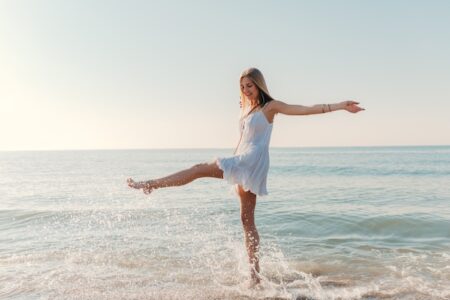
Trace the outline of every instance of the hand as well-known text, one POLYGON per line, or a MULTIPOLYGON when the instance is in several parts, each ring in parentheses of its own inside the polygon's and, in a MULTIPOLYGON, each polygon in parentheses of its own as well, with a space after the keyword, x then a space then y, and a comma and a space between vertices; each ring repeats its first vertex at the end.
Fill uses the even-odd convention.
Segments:
POLYGON ((340 107, 345 110, 352 113, 357 113, 357 112, 365 110, 365 109, 358 106, 359 102, 351 101, 344 101, 340 103, 339 102, 340 107))

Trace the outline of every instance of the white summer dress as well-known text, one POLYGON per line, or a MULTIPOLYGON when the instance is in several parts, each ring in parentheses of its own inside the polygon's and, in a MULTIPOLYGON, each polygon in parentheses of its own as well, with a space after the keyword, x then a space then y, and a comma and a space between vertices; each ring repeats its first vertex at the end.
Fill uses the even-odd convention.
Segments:
POLYGON ((238 184, 242 186, 245 191, 250 191, 259 196, 267 195, 267 176, 269 168, 269 145, 273 124, 268 121, 261 109, 259 109, 239 120, 241 139, 234 156, 223 158, 216 158, 215 162, 219 168, 223 171, 223 176, 225 180, 232 184, 238 184))

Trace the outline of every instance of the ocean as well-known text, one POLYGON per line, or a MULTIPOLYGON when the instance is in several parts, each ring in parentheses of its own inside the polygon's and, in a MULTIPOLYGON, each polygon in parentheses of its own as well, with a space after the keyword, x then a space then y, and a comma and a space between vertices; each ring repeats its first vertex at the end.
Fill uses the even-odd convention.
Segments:
POLYGON ((249 275, 239 211, 239 202, 230 185, 222 179, 202 178, 184 186, 159 189, 148 195, 127 186, 125 179, 146 180, 164 176, 196 164, 232 154, 232 149, 123 150, 0 152, 0 299, 450 299, 450 146, 403 147, 277 148, 270 148, 270 168, 268 178, 268 196, 258 198, 255 216, 260 238, 260 259, 262 282, 258 289, 249 289, 245 283, 249 275))

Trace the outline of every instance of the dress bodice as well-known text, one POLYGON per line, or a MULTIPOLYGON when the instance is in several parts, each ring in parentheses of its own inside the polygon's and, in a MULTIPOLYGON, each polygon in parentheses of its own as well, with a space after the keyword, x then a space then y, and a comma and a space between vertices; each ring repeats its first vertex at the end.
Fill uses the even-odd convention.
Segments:
POLYGON ((270 124, 261 109, 257 111, 252 113, 245 117, 240 120, 240 131, 242 135, 239 149, 243 145, 248 144, 257 145, 260 147, 268 147, 270 142, 270 138, 273 125, 271 122, 270 124))

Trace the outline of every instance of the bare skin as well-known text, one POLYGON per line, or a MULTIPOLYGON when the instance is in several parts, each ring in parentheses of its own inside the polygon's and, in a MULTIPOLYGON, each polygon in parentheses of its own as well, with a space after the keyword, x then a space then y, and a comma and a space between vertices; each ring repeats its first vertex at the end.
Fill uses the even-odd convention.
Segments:
POLYGON ((250 265, 250 272, 251 276, 250 287, 254 286, 260 283, 260 279, 259 272, 260 274, 259 259, 259 235, 255 224, 255 220, 254 215, 256 204, 256 195, 250 191, 246 191, 238 184, 237 189, 240 200, 240 207, 241 221, 243 226, 244 232, 244 238, 248 256, 250 265))
MULTIPOLYGON (((307 115, 327 113, 339 110, 345 110, 351 113, 356 113, 365 109, 358 106, 359 103, 351 100, 330 104, 320 104, 311 106, 295 105, 288 104, 278 100, 273 100, 268 103, 261 109, 269 123, 273 123, 275 115, 279 113, 287 115, 307 115)), ((241 90, 249 102, 251 107, 257 105, 259 97, 260 97, 258 88, 249 77, 243 77, 241 81, 241 90)))
POLYGON ((154 189, 163 188, 161 187, 179 186, 184 185, 191 182, 196 179, 204 177, 223 178, 223 171, 214 163, 203 163, 194 165, 190 168, 174 173, 168 176, 153 180, 136 182, 131 178, 127 178, 128 186, 137 189, 143 189, 144 194, 150 194, 154 189))
MULTIPOLYGON (((254 215, 257 196, 250 191, 246 191, 239 185, 237 185, 237 190, 240 200, 240 209, 241 217, 244 233, 244 238, 250 265, 251 282, 248 286, 252 287, 260 283, 259 250, 259 235, 255 223, 254 215)), ((142 189, 145 194, 149 194, 156 189, 165 187, 185 185, 199 178, 207 177, 223 179, 223 171, 217 166, 216 162, 197 164, 189 168, 172 174, 168 176, 152 180, 135 182, 131 177, 127 179, 128 186, 137 189, 142 189)), ((356 113, 365 109, 358 106, 359 103, 354 101, 347 101, 331 104, 321 104, 310 106, 292 105, 276 100, 272 100, 262 108, 257 108, 262 111, 269 123, 273 123, 275 115, 279 113, 287 115, 305 115, 326 113, 338 110, 345 110, 351 113, 356 113)), ((258 103, 260 93, 258 88, 249 77, 243 77, 241 81, 241 90, 250 104, 250 108, 255 107, 258 103)))

